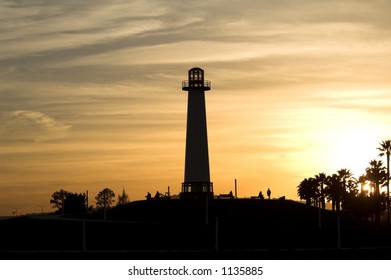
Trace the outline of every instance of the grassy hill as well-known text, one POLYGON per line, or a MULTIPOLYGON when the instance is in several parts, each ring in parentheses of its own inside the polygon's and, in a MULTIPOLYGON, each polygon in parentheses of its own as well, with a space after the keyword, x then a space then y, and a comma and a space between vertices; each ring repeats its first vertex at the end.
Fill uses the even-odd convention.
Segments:
POLYGON ((338 217, 334 212, 324 211, 291 201, 243 199, 236 200, 212 200, 206 205, 206 201, 178 200, 138 201, 108 210, 107 221, 100 220, 102 215, 84 217, 85 223, 77 217, 23 217, 4 220, 0 221, 0 251, 3 258, 45 258, 50 255, 56 258, 169 258, 214 258, 311 259, 377 259, 389 258, 391 254, 391 229, 363 221, 347 215, 340 215, 340 248, 338 248, 338 217), (321 224, 319 224, 319 212, 321 217, 321 224))

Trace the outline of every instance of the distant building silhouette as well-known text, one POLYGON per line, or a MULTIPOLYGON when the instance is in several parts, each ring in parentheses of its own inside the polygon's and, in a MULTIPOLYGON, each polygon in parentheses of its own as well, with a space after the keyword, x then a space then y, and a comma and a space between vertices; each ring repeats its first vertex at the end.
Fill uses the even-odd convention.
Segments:
POLYGON ((210 81, 204 80, 204 71, 200 68, 193 68, 188 71, 188 80, 182 82, 182 90, 188 91, 187 129, 186 136, 185 172, 182 187, 181 198, 204 198, 206 197, 213 198, 213 184, 210 179, 207 131, 205 100, 205 91, 209 91, 211 87, 210 81))

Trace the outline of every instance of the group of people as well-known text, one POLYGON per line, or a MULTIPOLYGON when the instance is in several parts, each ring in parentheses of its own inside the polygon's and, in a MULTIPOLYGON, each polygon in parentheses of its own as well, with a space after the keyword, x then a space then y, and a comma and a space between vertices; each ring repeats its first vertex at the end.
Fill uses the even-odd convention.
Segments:
POLYGON ((155 200, 166 199, 170 199, 170 194, 168 193, 164 194, 166 195, 161 194, 158 190, 153 198, 150 192, 146 193, 148 194, 144 197, 146 197, 146 200, 153 200, 151 199, 155 200))
MULTIPOLYGON (((157 191, 154 197, 153 198, 153 199, 158 200, 162 198, 163 196, 162 194, 157 191)), ((152 196, 150 192, 148 192, 146 196, 146 200, 151 200, 152 198, 152 196)))
MULTIPOLYGON (((271 199, 271 192, 270 188, 268 188, 267 193, 268 199, 271 199)), ((260 199, 264 199, 264 195, 263 195, 262 191, 260 191, 258 196, 260 199)))
MULTIPOLYGON (((163 196, 163 195, 157 191, 153 199, 158 200, 164 197, 163 196)), ((270 188, 268 188, 266 193, 268 197, 268 199, 271 199, 271 192, 270 188)), ((146 196, 146 200, 151 200, 152 198, 152 196, 150 192, 148 192, 146 196)), ((258 196, 260 199, 264 199, 264 195, 263 195, 262 191, 260 191, 258 196)), ((233 195, 232 191, 229 193, 230 197, 234 198, 233 197, 233 195)))

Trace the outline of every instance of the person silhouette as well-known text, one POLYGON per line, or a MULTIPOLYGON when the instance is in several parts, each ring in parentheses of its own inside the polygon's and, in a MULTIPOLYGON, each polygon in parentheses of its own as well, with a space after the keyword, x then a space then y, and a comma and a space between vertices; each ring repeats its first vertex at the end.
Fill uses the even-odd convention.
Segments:
POLYGON ((271 192, 270 188, 268 188, 267 193, 268 198, 269 200, 271 196, 271 192))
POLYGON ((146 200, 151 200, 151 194, 148 192, 146 196, 146 200))
POLYGON ((262 193, 262 191, 260 191, 258 196, 262 201, 264 198, 264 197, 262 193))
POLYGON ((154 199, 159 200, 161 195, 158 191, 157 191, 154 197, 154 199))

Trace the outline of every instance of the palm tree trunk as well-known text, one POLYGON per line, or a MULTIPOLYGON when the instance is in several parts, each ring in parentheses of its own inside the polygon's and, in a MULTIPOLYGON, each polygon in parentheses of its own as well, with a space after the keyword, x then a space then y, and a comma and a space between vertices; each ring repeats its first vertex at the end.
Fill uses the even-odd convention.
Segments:
MULTIPOLYGON (((375 194, 376 202, 377 204, 380 203, 380 189, 379 182, 376 182, 375 185, 375 194)), ((376 205, 375 218, 375 223, 379 224, 380 222, 380 207, 379 205, 376 205)))
POLYGON ((336 212, 339 213, 340 211, 340 202, 338 199, 336 202, 336 212))
POLYGON ((387 153, 387 225, 390 225, 390 203, 389 192, 389 188, 390 170, 390 155, 391 154, 387 153))

